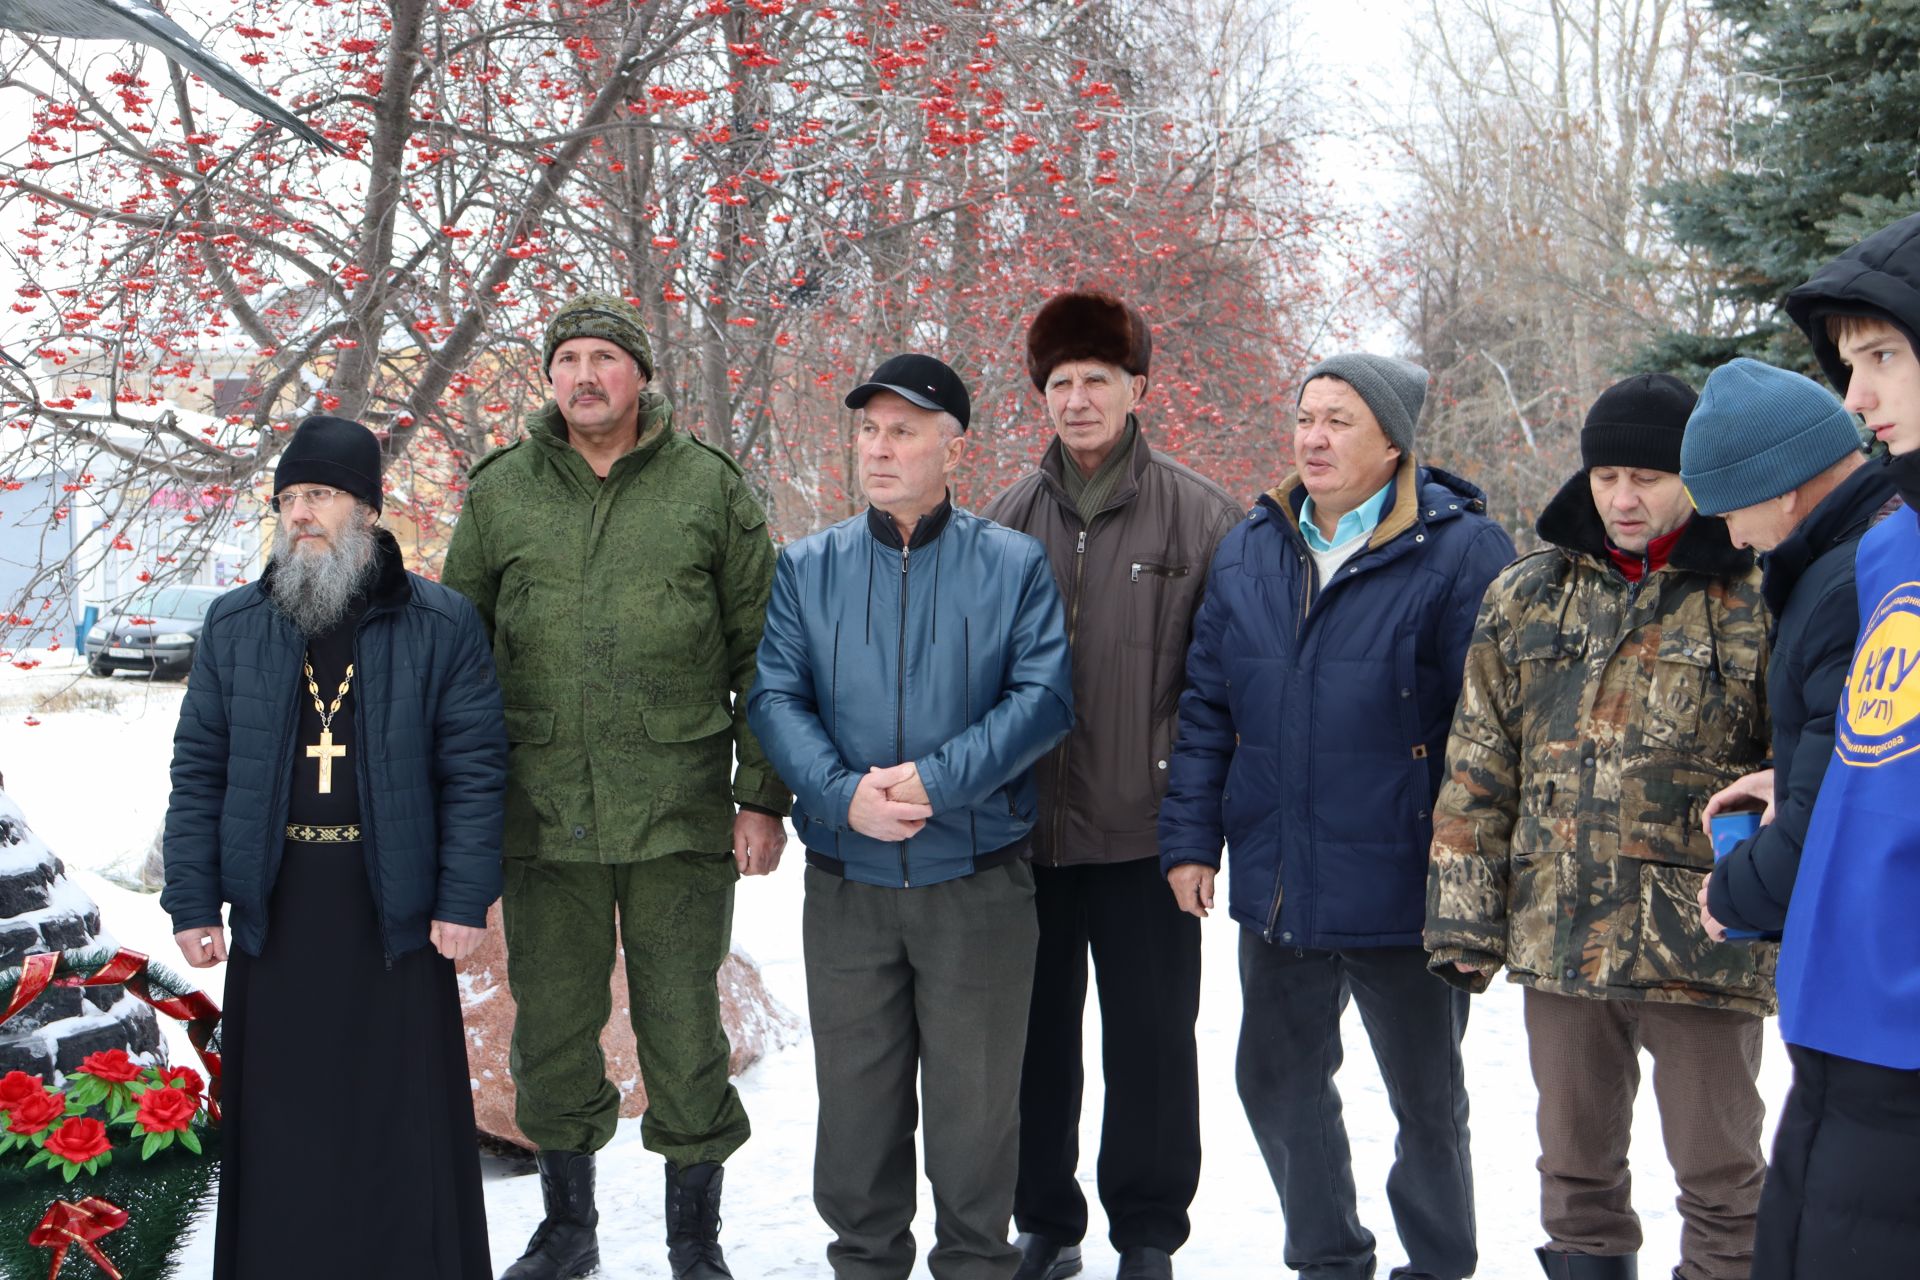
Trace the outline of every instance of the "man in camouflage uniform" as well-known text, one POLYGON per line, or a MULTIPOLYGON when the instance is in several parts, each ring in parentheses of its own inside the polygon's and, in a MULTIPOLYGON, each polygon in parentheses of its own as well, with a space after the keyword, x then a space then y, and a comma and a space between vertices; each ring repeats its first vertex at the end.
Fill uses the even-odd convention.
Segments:
POLYGON ((1714 943, 1703 930, 1695 900, 1714 857, 1699 816, 1709 797, 1764 758, 1769 738, 1763 691, 1769 624, 1752 555, 1733 546, 1722 520, 1694 515, 1678 476, 1681 438, 1695 393, 1668 375, 1639 375, 1601 394, 1581 435, 1584 469, 1548 504, 1536 527, 1549 548, 1519 560, 1492 585, 1479 616, 1448 748, 1448 777, 1436 807, 1425 940, 1436 973, 1478 993, 1503 963, 1524 991, 1530 1060, 1539 1094, 1544 1271, 1562 1280, 1633 1280, 1641 1230, 1630 1203, 1627 1157, 1640 1047, 1652 1053, 1664 1140, 1680 1189, 1682 1280, 1744 1280, 1749 1268, 1756 1206, 1765 1170, 1760 1148, 1763 1108, 1756 1085, 1764 1016, 1773 1011, 1773 944, 1714 943))
POLYGON ((762 510, 731 458, 672 428, 670 402, 650 386, 653 357, 638 311, 618 297, 590 293, 567 302, 549 322, 542 356, 555 398, 530 417, 527 436, 476 463, 442 579, 474 601, 492 636, 510 739, 503 906, 511 989, 517 1005, 511 1060, 518 1126, 537 1144, 547 1215, 507 1280, 581 1276, 598 1264, 592 1154, 613 1136, 621 1093, 606 1077, 598 1040, 608 1019, 617 920, 642 1077, 649 1096, 641 1139, 666 1159, 666 1221, 673 1276, 686 1280, 729 1276, 718 1243, 721 1163, 749 1137, 748 1118, 728 1078, 729 1047, 720 1022, 715 975, 729 950, 734 880, 778 866, 789 799, 744 720, 775 558, 762 510))

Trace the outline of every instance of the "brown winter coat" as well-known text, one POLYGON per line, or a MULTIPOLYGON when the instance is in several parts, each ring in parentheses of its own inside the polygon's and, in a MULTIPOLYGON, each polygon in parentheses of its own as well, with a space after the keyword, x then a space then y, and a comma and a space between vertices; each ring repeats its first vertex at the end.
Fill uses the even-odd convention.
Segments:
POLYGON ((1090 527, 1085 527, 1063 484, 1064 447, 1055 439, 1036 470, 1004 490, 982 514, 1044 544, 1067 611, 1077 721, 1069 737, 1035 767, 1040 809, 1032 839, 1034 862, 1047 866, 1122 862, 1158 856, 1156 818, 1165 789, 1192 624, 1216 546, 1245 513, 1222 488, 1172 459, 1154 452, 1140 431, 1127 467, 1090 527))
POLYGON ((1436 806, 1425 937, 1434 970, 1454 984, 1481 991, 1499 963, 1517 983, 1560 995, 1689 1003, 1766 1015, 1775 1009, 1772 979, 1778 944, 1710 941, 1694 901, 1714 861, 1700 813, 1711 794, 1762 763, 1770 740, 1763 692, 1770 621, 1750 554, 1733 549, 1721 520, 1695 516, 1666 566, 1631 586, 1608 561, 1602 528, 1583 473, 1547 506, 1538 529, 1555 546, 1519 560, 1489 588, 1473 638, 1447 753, 1448 777, 1436 806), (1456 959, 1486 967, 1471 977, 1455 970, 1456 959))

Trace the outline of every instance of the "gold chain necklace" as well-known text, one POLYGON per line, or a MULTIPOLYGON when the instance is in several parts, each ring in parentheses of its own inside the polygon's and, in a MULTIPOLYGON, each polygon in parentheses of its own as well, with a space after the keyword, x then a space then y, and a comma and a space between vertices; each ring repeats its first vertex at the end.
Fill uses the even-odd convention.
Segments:
POLYGON ((321 721, 321 730, 318 743, 306 747, 306 757, 318 760, 318 793, 330 794, 332 790, 332 763, 337 758, 344 758, 348 752, 344 745, 334 743, 330 724, 340 708, 349 691, 354 672, 354 665, 350 662, 330 707, 323 703, 314 673, 309 652, 303 663, 310 694, 321 721))

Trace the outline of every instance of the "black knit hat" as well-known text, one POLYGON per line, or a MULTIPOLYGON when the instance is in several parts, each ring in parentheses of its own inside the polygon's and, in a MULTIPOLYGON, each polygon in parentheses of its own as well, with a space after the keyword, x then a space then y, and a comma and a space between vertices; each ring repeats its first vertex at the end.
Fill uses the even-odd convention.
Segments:
POLYGON ((1590 408, 1580 438, 1583 467, 1627 467, 1677 474, 1681 471, 1681 445, 1687 422, 1697 402, 1697 394, 1687 383, 1667 373, 1639 374, 1605 389, 1590 408))
POLYGON ((272 485, 275 496, 291 485, 302 483, 327 486, 343 490, 379 511, 382 505, 381 452, 378 438, 363 424, 342 418, 321 415, 308 417, 298 427, 278 460, 272 485))

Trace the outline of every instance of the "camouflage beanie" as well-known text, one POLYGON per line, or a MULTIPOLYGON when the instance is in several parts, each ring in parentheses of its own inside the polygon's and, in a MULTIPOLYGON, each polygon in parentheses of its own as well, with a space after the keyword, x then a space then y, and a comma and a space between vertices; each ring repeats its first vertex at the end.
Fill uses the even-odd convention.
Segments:
POLYGON ((634 357, 643 375, 650 380, 655 374, 650 342, 638 309, 618 296, 602 293, 589 293, 574 297, 558 309, 548 324, 544 340, 542 372, 551 381, 550 368, 555 350, 564 342, 574 338, 589 337, 603 339, 618 345, 634 357))

